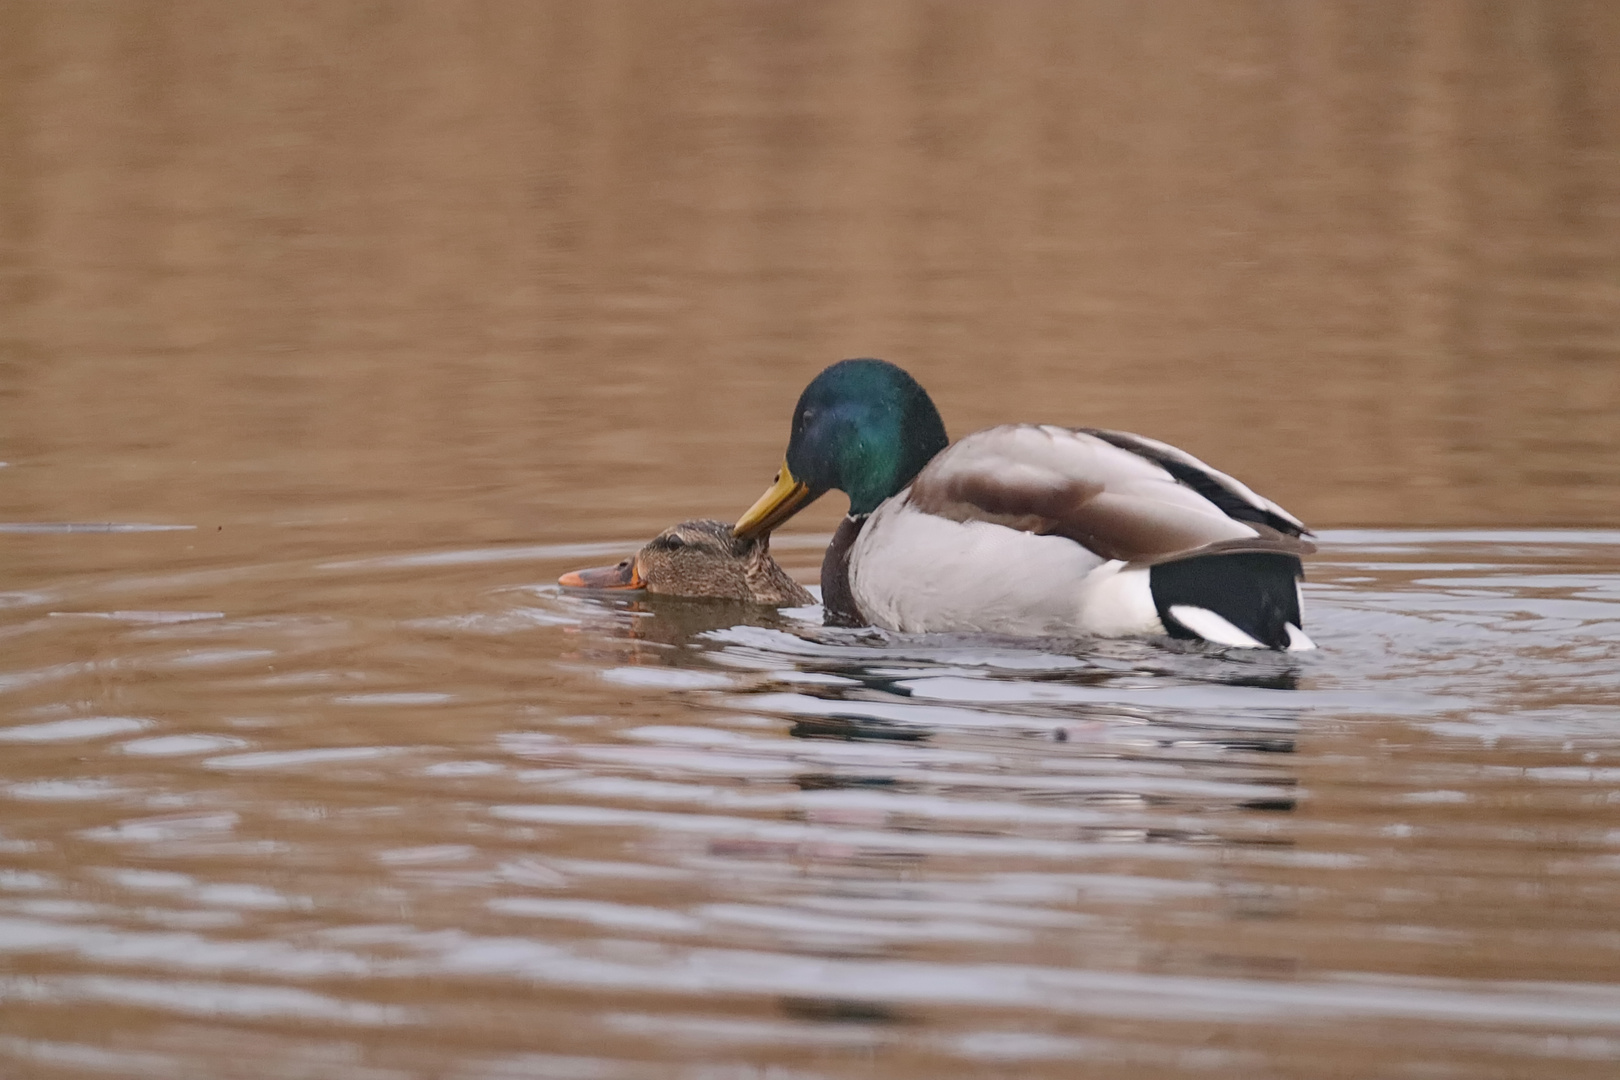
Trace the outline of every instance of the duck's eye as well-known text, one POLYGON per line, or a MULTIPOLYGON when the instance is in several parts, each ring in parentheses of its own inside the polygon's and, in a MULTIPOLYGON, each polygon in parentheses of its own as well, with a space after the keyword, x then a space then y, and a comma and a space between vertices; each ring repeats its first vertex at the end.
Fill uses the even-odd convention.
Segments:
POLYGON ((674 535, 659 536, 654 542, 654 546, 666 550, 678 550, 686 546, 685 542, 681 537, 674 535))

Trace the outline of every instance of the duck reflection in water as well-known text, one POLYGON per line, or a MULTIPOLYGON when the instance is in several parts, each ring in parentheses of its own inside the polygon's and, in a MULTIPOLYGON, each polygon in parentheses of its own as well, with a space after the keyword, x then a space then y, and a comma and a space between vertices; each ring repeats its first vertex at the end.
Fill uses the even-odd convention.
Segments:
MULTIPOLYGON (((1001 837, 1073 844, 1078 874, 1099 854, 1137 845, 1274 850, 1295 842, 1276 822, 1297 810, 1292 758, 1298 722, 1284 702, 1242 692, 1296 690, 1303 666, 1296 656, 1164 639, 1031 638, 978 633, 907 635, 817 626, 801 612, 779 614, 770 608, 814 603, 761 546, 734 543, 722 523, 686 521, 615 566, 563 575, 560 585, 597 590, 590 624, 579 629, 586 649, 611 651, 613 662, 730 673, 715 696, 707 683, 648 684, 696 688, 699 715, 741 707, 760 694, 759 714, 779 716, 793 746, 785 748, 751 725, 750 738, 728 749, 745 774, 750 756, 787 757, 794 767, 763 782, 792 785, 806 796, 787 813, 805 835, 712 837, 701 848, 703 865, 744 879, 790 866, 806 882, 822 881, 840 905, 886 902, 931 870, 933 852, 885 837, 960 832, 960 821, 931 819, 928 806, 965 795, 994 804, 1005 819, 975 826, 977 843, 1001 837), (1140 688, 1162 682, 1179 691, 1162 709, 1137 696, 1140 688), (753 661, 739 667, 716 664, 716 654, 736 648, 753 661), (941 771, 941 761, 974 761, 970 776, 941 771), (746 635, 704 635, 740 625, 746 635), (1011 667, 985 663, 1005 654, 1011 667)), ((794 1021, 887 1024, 906 1021, 887 1001, 849 997, 783 997, 779 1009, 794 1021)), ((1292 917, 1290 900, 1261 876, 1236 875, 1220 894, 1229 918, 1278 920, 1292 917)), ((890 945, 812 922, 798 939, 809 952, 885 954, 890 945)), ((1277 958, 1265 953, 1252 957, 1192 957, 1191 964, 1268 964, 1277 958)))

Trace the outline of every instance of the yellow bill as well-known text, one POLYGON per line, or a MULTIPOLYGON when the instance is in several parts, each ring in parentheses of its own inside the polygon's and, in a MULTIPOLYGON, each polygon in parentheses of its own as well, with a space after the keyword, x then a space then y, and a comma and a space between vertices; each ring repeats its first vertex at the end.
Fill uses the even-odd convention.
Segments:
POLYGON ((732 531, 734 536, 751 539, 767 534, 788 519, 810 499, 809 486, 794 478, 785 461, 772 487, 762 495, 736 523, 732 531))

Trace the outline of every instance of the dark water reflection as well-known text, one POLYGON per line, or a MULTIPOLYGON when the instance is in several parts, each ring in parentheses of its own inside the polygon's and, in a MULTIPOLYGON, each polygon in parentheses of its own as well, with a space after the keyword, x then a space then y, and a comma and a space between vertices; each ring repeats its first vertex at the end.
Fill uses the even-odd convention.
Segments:
POLYGON ((1330 533, 1307 596, 1320 653, 1285 657, 1143 641, 1045 643, 827 630, 793 612, 741 622, 723 605, 594 599, 531 583, 604 548, 494 548, 241 568, 263 597, 228 614, 198 608, 193 574, 87 579, 6 595, 4 631, 20 661, 5 668, 2 952, 3 1058, 24 1075, 644 1076, 777 1075, 1326 1075, 1605 1076, 1620 1048, 1620 831, 1620 678, 1620 537, 1608 533, 1432 534, 1330 533), (353 603, 388 582, 397 612, 383 619, 353 603))

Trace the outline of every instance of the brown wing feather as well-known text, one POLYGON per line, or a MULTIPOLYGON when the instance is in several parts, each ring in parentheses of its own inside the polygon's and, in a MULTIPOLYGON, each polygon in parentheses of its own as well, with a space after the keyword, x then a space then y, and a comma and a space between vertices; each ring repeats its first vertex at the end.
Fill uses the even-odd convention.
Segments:
POLYGON ((1077 432, 1093 436, 1158 464, 1179 482, 1190 487, 1234 519, 1265 526, 1290 536, 1311 535, 1303 523, 1281 507, 1254 492, 1235 478, 1223 473, 1177 447, 1133 433, 1078 427, 1077 432))
POLYGON ((1025 531, 1067 537, 1106 558, 1138 563, 1154 563, 1210 551, 1282 551, 1292 554, 1308 554, 1314 547, 1265 523, 1235 520, 1203 495, 1178 481, 1162 465, 1083 431, 1016 424, 975 433, 938 455, 913 482, 908 497, 918 510, 957 521, 983 521, 1025 531))

